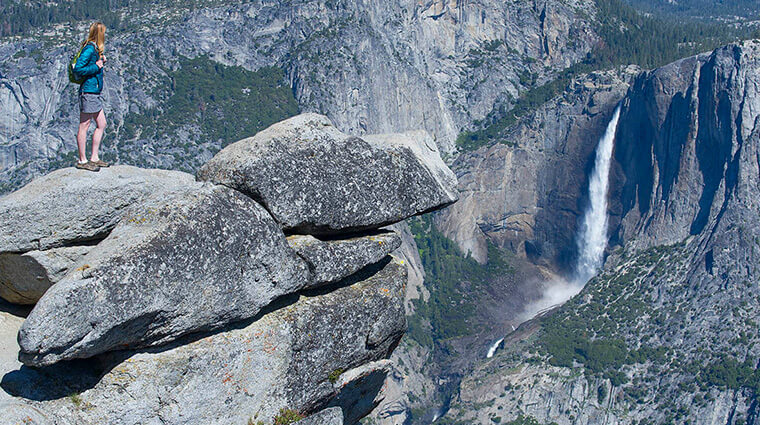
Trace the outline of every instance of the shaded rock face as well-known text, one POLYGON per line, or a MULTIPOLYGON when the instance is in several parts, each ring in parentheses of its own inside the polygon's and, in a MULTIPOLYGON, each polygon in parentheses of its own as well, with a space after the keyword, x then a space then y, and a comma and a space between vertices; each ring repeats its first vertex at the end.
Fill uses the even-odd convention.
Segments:
POLYGON ((334 385, 342 390, 330 403, 331 406, 340 406, 344 414, 344 421, 349 424, 356 423, 362 418, 366 416, 385 398, 381 391, 394 364, 391 360, 381 360, 364 365, 343 373, 334 385))
POLYGON ((307 286, 309 279, 307 266, 288 246, 279 228, 263 208, 250 199, 228 188, 196 184, 187 189, 147 200, 131 208, 111 234, 83 259, 84 266, 48 291, 29 316, 19 334, 22 360, 28 365, 42 366, 66 359, 84 358, 110 350, 162 344, 187 333, 215 329, 232 322, 252 317, 278 296, 295 292, 307 286))
POLYGON ((199 170, 198 179, 224 185, 239 190, 260 202, 288 232, 328 235, 376 228, 399 221, 410 216, 438 209, 457 201, 456 178, 442 161, 435 145, 424 133, 380 136, 376 139, 352 137, 339 132, 326 117, 315 114, 303 114, 276 124, 252 137, 226 147, 199 170))
POLYGON ((312 286, 334 282, 352 274, 367 265, 376 263, 401 246, 401 238, 397 233, 390 231, 376 231, 367 235, 357 236, 345 239, 336 239, 320 240, 310 235, 292 235, 287 238, 289 245, 308 264, 312 281, 312 286))
POLYGON ((97 173, 71 168, 65 168, 40 177, 16 192, 0 197, 0 228, 13 230, 0 233, 0 253, 17 253, 83 243, 104 238, 119 221, 126 208, 151 195, 193 184, 193 176, 178 171, 148 170, 130 166, 112 166, 97 173))
MULTIPOLYGON (((321 406, 309 400, 325 399, 328 395, 334 395, 336 387, 343 389, 348 383, 364 378, 364 373, 348 373, 333 384, 322 372, 332 373, 341 369, 346 370, 380 359, 371 353, 383 352, 382 358, 387 358, 398 343, 407 325, 402 303, 396 296, 402 296, 406 280, 406 268, 395 259, 389 259, 360 272, 348 280, 366 279, 381 298, 370 297, 347 310, 338 308, 335 312, 327 310, 337 308, 337 304, 325 305, 324 309, 315 308, 314 314, 296 317, 297 325, 306 328, 313 326, 325 330, 324 339, 308 333, 299 334, 292 342, 294 349, 294 360, 288 373, 289 387, 304 387, 301 392, 291 394, 290 399, 292 404, 311 410, 321 406), (360 322, 366 331, 359 339, 352 330, 360 322), (380 306, 384 311, 379 318, 374 312, 380 306), (367 309, 365 313, 356 312, 357 309, 367 309), (374 272, 381 267, 381 272, 374 272)), ((369 372, 382 370, 383 377, 379 379, 382 383, 387 372, 387 366, 359 369, 369 372)), ((345 299, 347 303, 354 299, 345 299)), ((352 406, 347 402, 347 408, 352 406)))
POLYGON ((685 59, 640 76, 633 83, 622 109, 617 135, 611 187, 612 207, 622 218, 611 223, 616 243, 625 243, 635 238, 638 247, 677 243, 691 235, 696 235, 714 226, 722 217, 730 203, 739 203, 752 207, 757 199, 758 161, 757 157, 760 107, 758 88, 760 81, 760 42, 749 41, 719 49, 711 53, 685 59))
POLYGON ((633 67, 615 71, 594 73, 574 81, 564 95, 549 102, 500 135, 503 142, 461 155, 452 166, 458 177, 460 201, 437 216, 437 224, 446 236, 457 242, 463 252, 470 252, 481 264, 486 261, 488 240, 537 262, 556 266, 561 269, 568 268, 576 256, 575 230, 583 209, 588 185, 586 176, 593 165, 594 150, 617 104, 623 97, 628 86, 627 82, 639 69, 633 67))
MULTIPOLYGON (((285 407, 307 413, 318 411, 364 375, 350 369, 386 357, 395 346, 405 330, 403 307, 404 266, 394 260, 387 260, 331 287, 285 298, 254 320, 226 328, 222 332, 178 342, 159 349, 140 351, 114 352, 88 360, 62 364, 43 369, 23 368, 4 372, 0 388, 18 398, 19 413, 41 414, 39 424, 142 424, 158 421, 167 424, 246 424, 249 418, 268 421, 285 407), (331 382, 330 375, 337 369, 346 370, 339 381, 331 382), (67 394, 78 393, 76 404, 67 394)), ((3 416, 0 423, 7 424, 3 416)))
POLYGON ((10 253, 0 254, 0 297, 15 304, 35 304, 48 288, 57 282, 71 271, 83 264, 82 259, 91 250, 92 246, 74 246, 70 247, 55 248, 44 251, 30 251, 22 254, 10 253))

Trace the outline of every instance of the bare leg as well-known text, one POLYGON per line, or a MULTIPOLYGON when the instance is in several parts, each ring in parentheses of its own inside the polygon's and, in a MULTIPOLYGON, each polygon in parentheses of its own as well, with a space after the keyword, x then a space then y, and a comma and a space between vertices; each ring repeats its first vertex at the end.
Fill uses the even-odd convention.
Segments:
POLYGON ((96 124, 96 128, 93 134, 92 150, 91 161, 95 162, 99 160, 99 148, 104 132, 106 125, 106 120, 105 115, 102 109, 100 111, 94 114, 93 113, 96 124))
POLYGON ((79 162, 82 163, 87 162, 86 149, 86 138, 90 123, 90 119, 94 118, 95 114, 87 113, 80 113, 80 120, 77 135, 77 142, 79 158, 79 162))

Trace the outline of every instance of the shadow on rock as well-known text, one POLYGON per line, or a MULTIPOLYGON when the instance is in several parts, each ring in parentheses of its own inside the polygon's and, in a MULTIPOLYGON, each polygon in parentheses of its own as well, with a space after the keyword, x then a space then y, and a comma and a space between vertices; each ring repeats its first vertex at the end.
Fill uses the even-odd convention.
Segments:
POLYGON ((0 299, 0 312, 8 313, 15 316, 20 317, 26 318, 32 310, 33 306, 31 305, 19 305, 10 303, 3 299, 0 299))
POLYGON ((362 281, 369 279, 380 271, 392 260, 391 256, 386 256, 377 263, 368 265, 351 275, 337 282, 319 287, 301 291, 302 294, 308 297, 313 297, 327 294, 341 288, 347 287, 362 281))
POLYGON ((117 364, 108 365, 104 365, 100 359, 88 359, 86 360, 77 360, 64 362, 43 368, 34 368, 26 366, 22 366, 17 370, 6 373, 0 382, 0 387, 7 393, 13 396, 38 401, 45 401, 58 399, 83 392, 95 386, 102 376, 117 364))

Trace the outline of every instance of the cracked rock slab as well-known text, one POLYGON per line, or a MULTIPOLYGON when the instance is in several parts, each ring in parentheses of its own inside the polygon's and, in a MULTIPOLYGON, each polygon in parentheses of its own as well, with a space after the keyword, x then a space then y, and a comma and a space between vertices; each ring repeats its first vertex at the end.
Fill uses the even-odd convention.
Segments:
POLYGON ((312 276, 312 281, 315 286, 337 281, 356 272, 365 266, 376 263, 399 247, 401 243, 401 237, 394 231, 383 230, 344 239, 333 239, 321 240, 309 235, 292 235, 287 238, 289 245, 308 263, 312 276))
POLYGON ((38 302, 19 332, 20 358, 27 365, 44 366, 63 360, 88 357, 111 350, 163 344, 189 333, 216 329, 233 322, 253 317, 275 298, 303 289, 309 282, 308 269, 304 261, 289 248, 284 235, 266 210, 249 198, 225 187, 199 184, 193 187, 155 197, 131 208, 114 230, 83 259, 84 265, 52 287, 38 302))
POLYGON ((295 233, 318 235, 327 235, 373 229, 449 205, 457 200, 456 177, 442 160, 433 139, 424 132, 355 137, 339 132, 325 116, 307 113, 279 122, 251 137, 227 146, 198 171, 198 179, 228 186, 247 194, 264 205, 285 230, 295 233))
POLYGON ((322 410, 298 422, 301 425, 343 425, 343 415, 342 410, 338 407, 333 407, 322 410))
MULTIPOLYGON (((386 358, 398 343, 406 327, 403 302, 406 267, 395 259, 389 259, 363 270, 328 288, 304 291, 279 300, 260 317, 224 328, 221 332, 182 339, 163 347, 136 351, 112 352, 90 359, 55 365, 41 369, 24 367, 1 371, 0 396, 4 392, 12 396, 19 411, 37 412, 41 423, 54 423, 58 425, 131 425, 161 423, 168 425, 206 424, 211 425, 245 424, 251 418, 272 419, 282 407, 309 414, 320 411, 341 393, 342 382, 354 382, 354 390, 362 393, 351 371, 355 368, 386 358), (347 370, 336 383, 331 377, 336 370, 347 370)), ((0 345, 16 345, 12 340, 0 340, 0 345)), ((365 393, 375 392, 376 388, 367 387, 365 393)), ((8 424, 0 414, 0 425, 8 424)))

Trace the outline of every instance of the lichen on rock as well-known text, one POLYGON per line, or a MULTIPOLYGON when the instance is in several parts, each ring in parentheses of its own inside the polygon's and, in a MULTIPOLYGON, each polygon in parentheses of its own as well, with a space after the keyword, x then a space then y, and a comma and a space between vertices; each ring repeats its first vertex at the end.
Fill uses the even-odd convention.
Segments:
POLYGON ((199 180, 217 183, 239 190, 260 202, 286 231, 318 235, 331 235, 377 228, 400 221, 408 217, 444 207, 457 200, 456 178, 441 159, 435 146, 424 132, 361 138, 347 135, 337 130, 325 115, 306 113, 275 124, 252 137, 229 145, 202 167, 198 173, 199 180))

